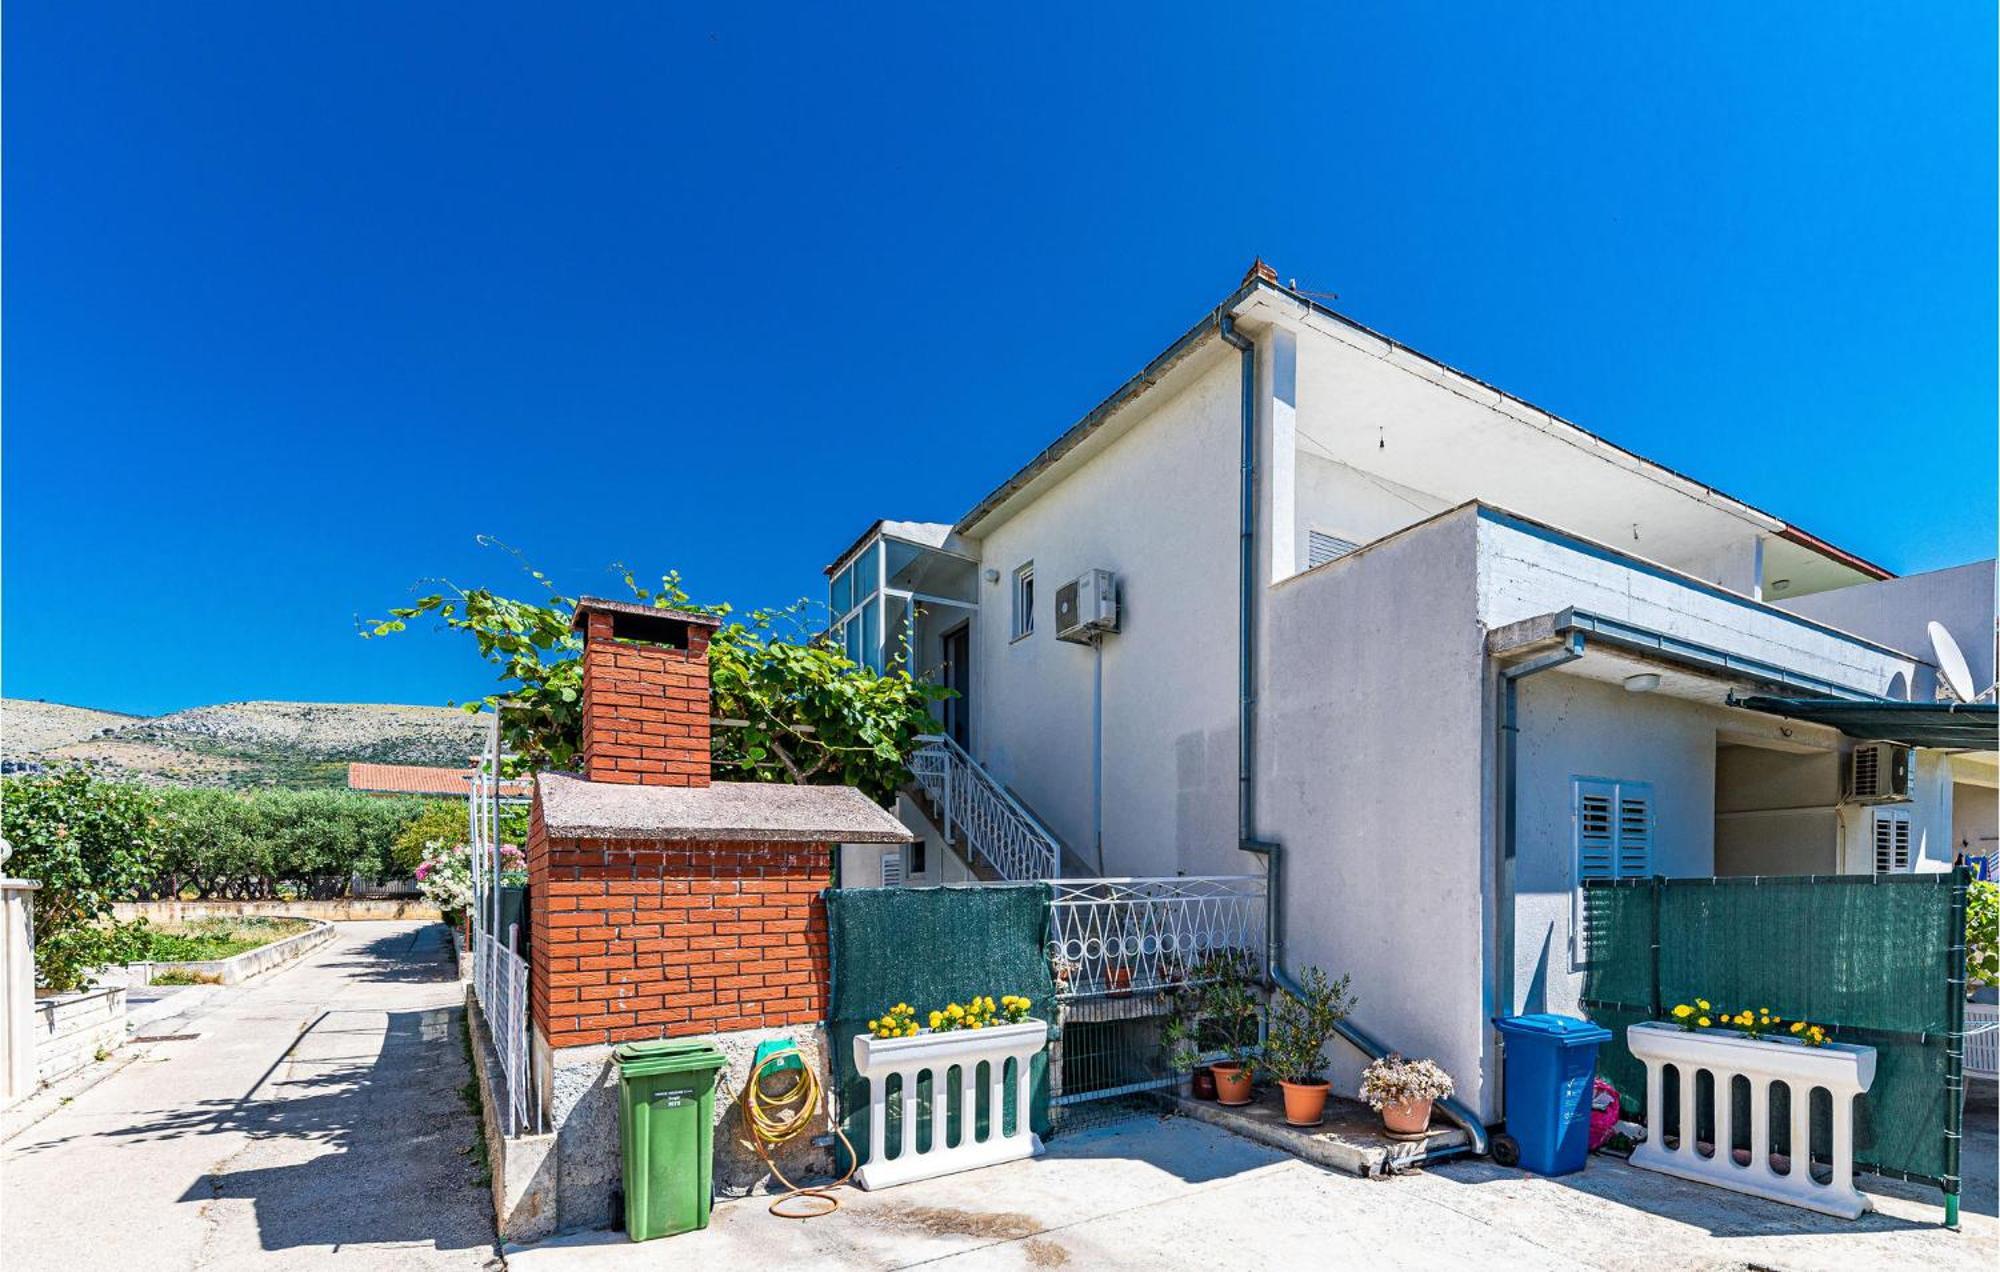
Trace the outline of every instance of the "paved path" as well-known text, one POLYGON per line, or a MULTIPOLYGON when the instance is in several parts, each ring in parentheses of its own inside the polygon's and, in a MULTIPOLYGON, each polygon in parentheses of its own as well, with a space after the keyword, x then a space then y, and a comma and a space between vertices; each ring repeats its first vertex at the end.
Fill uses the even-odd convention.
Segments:
POLYGON ((198 1015, 149 1025, 149 1033, 199 1032, 193 1040, 140 1044, 120 1069, 10 1140, 0 1152, 0 1217, 8 1272, 87 1268, 158 1269, 316 1268, 338 1259, 339 1268, 479 1269, 496 1257, 490 1200, 469 1151, 479 1132, 459 1093, 468 1076, 462 1041, 462 1000, 441 924, 343 923, 334 942, 285 969, 202 1001, 198 1015))
POLYGON ((1989 1272, 2000 1263, 2000 1222, 1996 1220, 1991 1104, 1968 1142, 1968 1201, 1963 1233, 1945 1232, 1937 1190, 1866 1179, 1881 1210, 1852 1224, 1635 1169, 1613 1158, 1593 1157, 1582 1174, 1546 1180, 1476 1160, 1382 1181, 1337 1175, 1187 1118, 1135 1120, 1054 1139, 1047 1156, 870 1193, 844 1188, 838 1212, 806 1223, 772 1218, 761 1198, 719 1204, 708 1230, 636 1245, 617 1233, 580 1233, 508 1251, 508 1272, 651 1272, 664 1268, 924 1269, 928 1272, 1125 1268, 1170 1272, 1222 1269, 1461 1269, 1550 1272, 1842 1272, 1852 1269, 1989 1272))

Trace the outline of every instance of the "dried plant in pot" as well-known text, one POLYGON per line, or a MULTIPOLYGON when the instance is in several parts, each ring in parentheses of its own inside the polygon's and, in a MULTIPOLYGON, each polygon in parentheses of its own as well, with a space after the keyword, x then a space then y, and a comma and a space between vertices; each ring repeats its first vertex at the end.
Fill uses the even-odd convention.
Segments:
POLYGON ((1408 1060, 1394 1053, 1372 1062, 1364 1072, 1360 1090, 1361 1097, 1382 1115, 1386 1132, 1392 1135, 1421 1136, 1428 1130, 1434 1100, 1449 1097, 1456 1090, 1452 1080, 1432 1059, 1408 1060))
POLYGON ((1321 1123, 1330 1087, 1324 1076, 1322 1053, 1340 1022, 1352 1012, 1355 1004, 1347 975, 1333 981, 1323 970, 1313 966, 1300 974, 1298 995, 1282 989, 1272 998, 1262 1064, 1278 1080, 1284 1095, 1286 1120, 1294 1126, 1313 1126, 1321 1123))

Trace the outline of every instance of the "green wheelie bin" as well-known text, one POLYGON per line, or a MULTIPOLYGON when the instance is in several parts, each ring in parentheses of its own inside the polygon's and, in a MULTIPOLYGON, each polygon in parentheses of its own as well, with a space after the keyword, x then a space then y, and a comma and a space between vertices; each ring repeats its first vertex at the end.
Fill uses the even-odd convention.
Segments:
POLYGON ((727 1063, 721 1050, 708 1041, 660 1039, 619 1045, 613 1053, 620 1070, 620 1116, 626 1232, 636 1242, 708 1227, 711 1208, 715 1074, 727 1063))

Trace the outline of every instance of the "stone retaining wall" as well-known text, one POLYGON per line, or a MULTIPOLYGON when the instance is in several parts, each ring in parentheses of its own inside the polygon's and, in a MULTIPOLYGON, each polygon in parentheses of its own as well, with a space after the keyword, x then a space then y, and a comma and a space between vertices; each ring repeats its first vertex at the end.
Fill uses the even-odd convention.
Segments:
POLYGON ((125 1042, 126 990, 122 987, 105 987, 39 999, 34 1002, 34 1048, 38 1082, 46 1083, 59 1079, 93 1062, 100 1050, 110 1052, 125 1042))
MULTIPOLYGON (((180 961, 146 961, 125 965, 131 985, 150 985, 164 972, 185 973, 212 983, 233 985, 273 970, 331 941, 336 930, 331 921, 314 920, 309 929, 224 959, 180 961)), ((302 918, 294 914, 275 914, 272 918, 302 918)))
POLYGON ((179 923, 211 918, 262 917, 294 917, 334 921, 437 920, 441 917, 436 907, 424 901, 387 898, 346 898, 327 900, 298 900, 236 901, 219 900, 126 902, 114 905, 114 915, 120 922, 144 918, 158 924, 179 923))

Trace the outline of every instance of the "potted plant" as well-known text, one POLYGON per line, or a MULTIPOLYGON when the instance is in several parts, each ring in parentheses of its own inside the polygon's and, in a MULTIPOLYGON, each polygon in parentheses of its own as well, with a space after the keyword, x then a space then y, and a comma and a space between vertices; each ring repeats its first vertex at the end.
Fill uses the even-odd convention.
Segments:
POLYGON ((1371 1063, 1364 1072, 1360 1090, 1361 1097, 1382 1115, 1385 1128, 1392 1135, 1418 1136, 1428 1129, 1433 1101, 1452 1095, 1455 1088, 1453 1081, 1436 1063, 1429 1059, 1409 1060, 1393 1053, 1371 1063))
POLYGON ((1283 1091, 1286 1121, 1294 1126, 1313 1126, 1321 1123, 1330 1087, 1322 1071, 1322 1052, 1338 1025, 1352 1010, 1355 1002, 1349 993, 1349 977, 1331 980, 1322 969, 1310 967, 1300 977, 1301 996, 1281 989, 1272 1001, 1262 1063, 1277 1079, 1283 1091))
POLYGON ((1210 1066, 1216 1085, 1219 1104, 1238 1106, 1251 1103, 1257 1040, 1262 1006, 1243 960, 1223 958, 1212 963, 1213 978, 1205 984, 1198 999, 1202 1033, 1224 1052, 1225 1059, 1210 1066))

